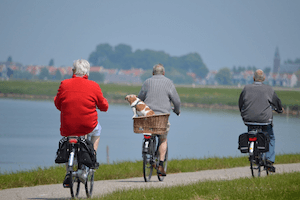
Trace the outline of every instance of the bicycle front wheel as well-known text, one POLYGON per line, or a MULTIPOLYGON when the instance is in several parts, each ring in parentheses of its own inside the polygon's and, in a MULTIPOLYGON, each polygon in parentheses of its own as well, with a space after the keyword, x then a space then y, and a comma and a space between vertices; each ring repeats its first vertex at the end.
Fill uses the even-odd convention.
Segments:
POLYGON ((89 169, 89 170, 86 183, 85 184, 85 188, 87 197, 90 198, 92 195, 94 180, 94 171, 93 169, 89 169))
POLYGON ((71 196, 72 198, 76 197, 77 198, 79 194, 80 186, 80 181, 71 171, 70 173, 70 190, 71 196), (75 190, 76 188, 76 192, 75 190))
POLYGON ((250 167, 251 171, 253 177, 260 177, 261 171, 261 166, 259 160, 257 160, 254 158, 254 154, 252 157, 251 155, 249 159, 250 163, 250 167))
MULTIPOLYGON (((167 148, 164 161, 164 169, 167 174, 167 168, 168 154, 168 146, 167 148)), ((157 174, 158 178, 159 181, 163 181, 164 180, 164 176, 161 176, 161 174, 157 174)), ((159 153, 158 155, 158 162, 159 160, 159 153)))
POLYGON ((149 182, 151 178, 153 170, 153 167, 151 161, 151 155, 149 154, 143 153, 143 173, 145 182, 149 182))

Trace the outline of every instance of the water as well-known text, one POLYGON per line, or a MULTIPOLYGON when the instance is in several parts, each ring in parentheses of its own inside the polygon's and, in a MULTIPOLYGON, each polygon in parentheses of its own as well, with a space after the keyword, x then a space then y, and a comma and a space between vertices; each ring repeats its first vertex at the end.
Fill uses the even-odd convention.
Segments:
MULTIPOLYGON (((61 138, 59 130, 60 124, 60 113, 51 101, 36 101, 5 99, 0 99, 0 173, 34 169, 38 167, 46 167, 56 165, 54 162, 56 151, 58 147, 58 142, 61 138)), ((230 156, 234 157, 242 155, 237 148, 237 143, 238 135, 246 131, 246 127, 237 111, 183 108, 182 113, 179 117, 174 114, 170 115, 171 128, 168 136, 169 148, 169 158, 174 159, 216 157, 226 157, 230 156)), ((106 148, 109 147, 109 159, 110 163, 116 162, 141 160, 142 135, 133 133, 132 111, 129 105, 115 105, 111 104, 107 113, 99 112, 98 114, 100 123, 102 126, 102 132, 97 154, 98 161, 105 164, 107 160, 106 148)), ((274 120, 274 129, 276 140, 276 153, 300 153, 299 118, 287 118, 284 116, 275 115, 274 120)))

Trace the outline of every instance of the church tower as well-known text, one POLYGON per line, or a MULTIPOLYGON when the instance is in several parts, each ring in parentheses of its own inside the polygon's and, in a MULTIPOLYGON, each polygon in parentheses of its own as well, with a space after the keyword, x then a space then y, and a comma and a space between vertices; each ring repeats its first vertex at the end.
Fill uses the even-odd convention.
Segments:
POLYGON ((276 47, 274 59, 273 68, 273 72, 274 74, 279 73, 280 63, 280 58, 279 51, 278 47, 276 47))

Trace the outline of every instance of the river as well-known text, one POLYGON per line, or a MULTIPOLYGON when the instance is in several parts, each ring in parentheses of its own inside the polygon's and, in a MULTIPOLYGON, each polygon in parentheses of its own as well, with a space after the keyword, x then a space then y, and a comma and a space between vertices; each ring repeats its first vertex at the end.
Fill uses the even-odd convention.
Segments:
MULTIPOLYGON (((0 104, 0 173, 6 173, 34 169, 38 167, 47 167, 55 165, 54 161, 56 151, 58 147, 58 142, 61 138, 59 130, 60 124, 60 113, 51 101, 36 101, 11 99, 1 98, 0 104)), ((168 136, 169 150, 169 159, 199 158, 212 157, 231 157, 243 156, 237 148, 238 144, 238 135, 246 131, 246 127, 243 123, 239 113, 236 111, 193 108, 182 108, 181 116, 177 116, 172 113, 170 117, 171 128, 168 136)), ((129 105, 111 104, 107 113, 98 112, 99 120, 102 127, 102 132, 97 154, 98 161, 101 163, 107 163, 107 146, 109 149, 109 163, 117 162, 141 160, 142 135, 133 133, 132 111, 129 105)), ((274 115, 274 129, 276 140, 276 154, 296 153, 300 153, 299 118, 274 115)))

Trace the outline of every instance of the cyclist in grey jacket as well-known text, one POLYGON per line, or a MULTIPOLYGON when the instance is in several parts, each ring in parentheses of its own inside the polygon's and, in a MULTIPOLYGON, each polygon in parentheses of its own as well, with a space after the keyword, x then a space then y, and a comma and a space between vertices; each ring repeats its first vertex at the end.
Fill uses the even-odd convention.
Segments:
MULTIPOLYGON (((138 96, 138 98, 145 102, 155 113, 155 114, 170 113, 172 108, 171 103, 172 102, 174 106, 174 111, 178 116, 180 113, 180 104, 181 104, 179 96, 173 83, 171 80, 164 76, 165 74, 165 70, 162 64, 158 64, 153 67, 153 76, 144 82, 138 96)), ((166 153, 167 147, 167 135, 170 127, 170 123, 168 123, 167 133, 159 136, 160 141, 161 143, 159 149, 160 157, 160 161, 158 169, 158 173, 164 176, 166 175, 163 166, 164 158, 166 153)))
POLYGON ((262 70, 258 69, 254 74, 254 84, 246 85, 240 95, 239 100, 239 109, 241 113, 242 118, 246 126, 247 125, 266 125, 264 131, 267 131, 270 137, 270 143, 269 150, 266 154, 267 161, 272 165, 275 161, 275 138, 273 130, 273 114, 272 112, 273 108, 276 112, 280 113, 284 112, 282 107, 281 102, 277 95, 271 86, 265 85, 263 83, 265 76, 262 70))

